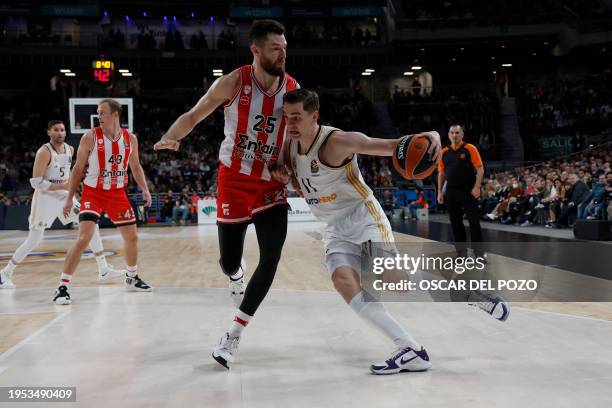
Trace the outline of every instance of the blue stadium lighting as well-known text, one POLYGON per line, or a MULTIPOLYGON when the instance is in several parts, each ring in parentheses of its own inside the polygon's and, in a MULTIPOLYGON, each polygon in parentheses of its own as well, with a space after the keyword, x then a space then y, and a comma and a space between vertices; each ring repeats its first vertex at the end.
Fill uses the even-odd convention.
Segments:
POLYGON ((130 20, 129 16, 126 15, 125 18, 126 22, 129 22, 130 20))
POLYGON ((210 16, 210 22, 214 24, 214 16, 210 16))
POLYGON ((173 16, 173 21, 176 21, 177 20, 176 16, 173 16))
POLYGON ((194 12, 190 12, 192 13, 190 14, 192 18, 195 18, 195 13, 194 12))
POLYGON ((148 15, 146 11, 143 11, 143 17, 147 17, 148 15))
POLYGON ((107 11, 104 11, 103 14, 104 16, 108 16, 109 15, 107 11))
POLYGON ((163 16, 163 20, 166 21, 168 20, 167 16, 163 16))

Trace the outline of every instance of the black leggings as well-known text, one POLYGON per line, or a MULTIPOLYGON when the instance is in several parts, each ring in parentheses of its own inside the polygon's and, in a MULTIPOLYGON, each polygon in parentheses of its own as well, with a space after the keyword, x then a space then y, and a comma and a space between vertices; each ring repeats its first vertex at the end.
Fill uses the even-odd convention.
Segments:
MULTIPOLYGON (((288 209, 287 205, 277 205, 254 216, 251 222, 255 225, 260 254, 259 263, 248 283, 243 300, 239 309, 246 314, 253 316, 266 295, 273 281, 281 255, 287 232, 287 223, 288 209)), ((220 264, 223 272, 228 276, 237 273, 242 257, 246 230, 250 222, 236 224, 218 224, 218 230, 220 253, 220 264)))

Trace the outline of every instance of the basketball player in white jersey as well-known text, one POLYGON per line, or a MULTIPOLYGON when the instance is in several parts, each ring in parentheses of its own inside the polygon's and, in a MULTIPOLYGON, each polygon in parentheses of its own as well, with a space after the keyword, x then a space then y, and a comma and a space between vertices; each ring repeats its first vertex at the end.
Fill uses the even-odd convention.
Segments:
POLYGON ((180 140, 222 104, 225 112, 225 138, 220 147, 217 204, 217 218, 221 269, 230 279, 230 292, 238 309, 228 332, 224 334, 213 353, 214 359, 227 368, 234 362, 232 351, 238 343, 241 333, 265 297, 273 281, 287 232, 287 206, 285 186, 271 178, 268 165, 278 160, 284 137, 286 124, 282 110, 283 94, 299 87, 295 79, 285 72, 286 47, 285 30, 281 24, 272 20, 260 20, 253 23, 250 34, 253 64, 243 66, 216 80, 208 91, 192 109, 179 117, 156 145, 155 149, 178 149, 180 140), (245 234, 250 222, 255 226, 260 252, 259 262, 245 290, 244 285, 244 263, 242 259, 245 234))
MULTIPOLYGON (((347 132, 331 127, 318 125, 319 100, 316 93, 305 89, 300 89, 284 95, 288 137, 284 147, 284 163, 272 169, 273 176, 283 182, 291 181, 293 186, 305 199, 313 213, 318 219, 327 223, 324 236, 326 257, 325 262, 336 290, 356 313, 379 329, 395 343, 397 350, 384 362, 371 365, 370 370, 376 374, 393 374, 405 371, 425 371, 431 366, 427 352, 388 312, 382 303, 373 301, 361 287, 360 279, 362 246, 383 243, 383 247, 391 254, 395 251, 394 240, 391 227, 383 210, 364 181, 358 167, 357 154, 392 156, 398 143, 398 139, 376 139, 357 132, 347 132)), ((435 155, 440 149, 440 139, 436 132, 426 134, 431 138, 435 155)))
MULTIPOLYGON (((284 98, 284 109, 287 120, 287 140, 284 147, 284 164, 275 165, 271 172, 275 178, 284 183, 288 183, 305 198, 314 215, 327 223, 324 236, 326 257, 325 262, 336 290, 356 313, 379 329, 393 341, 398 349, 385 361, 371 365, 370 370, 376 374, 394 374, 405 371, 424 371, 431 366, 427 352, 387 311, 383 304, 375 301, 360 287, 361 253, 375 245, 382 244, 381 250, 386 251, 392 257, 396 252, 391 228, 382 208, 361 176, 357 162, 357 154, 392 156, 400 139, 376 139, 357 132, 348 132, 318 124, 319 99, 316 93, 308 90, 300 89, 286 94, 284 98)), ((430 153, 435 158, 441 156, 440 137, 437 132, 424 132, 432 141, 430 153)), ((489 313, 490 306, 478 305, 489 313)), ((488 297, 482 301, 491 303, 488 297)))
POLYGON ((98 105, 97 110, 100 126, 89 131, 81 139, 77 153, 76 161, 69 180, 68 196, 65 201, 63 211, 65 216, 70 213, 74 195, 84 176, 79 218, 79 231, 77 240, 68 252, 58 288, 53 299, 56 304, 66 305, 71 303, 68 287, 80 260, 81 254, 91 240, 100 217, 104 211, 123 237, 127 269, 125 282, 128 289, 136 291, 152 291, 151 287, 138 277, 137 270, 137 231, 135 214, 125 191, 128 181, 128 168, 131 168, 134 179, 141 188, 146 207, 151 205, 151 198, 138 154, 138 142, 136 136, 121 128, 120 123, 121 105, 113 99, 104 99, 98 105))
MULTIPOLYGON (((64 217, 62 209, 68 192, 68 180, 72 162, 73 148, 64 142, 66 135, 64 123, 59 120, 53 120, 48 123, 47 131, 50 141, 42 146, 36 153, 33 169, 33 176, 30 180, 31 185, 35 189, 31 205, 31 211, 29 219, 29 231, 27 239, 19 246, 10 261, 0 272, 0 289, 14 289, 15 286, 11 279, 13 272, 18 264, 24 261, 28 254, 37 247, 43 238, 45 229, 50 227, 57 217, 64 225, 78 221, 79 204, 75 199, 69 215, 64 217)), ((123 276, 123 271, 113 269, 106 261, 99 231, 96 227, 93 233, 90 247, 95 256, 98 267, 99 280, 106 280, 119 276, 123 276)))

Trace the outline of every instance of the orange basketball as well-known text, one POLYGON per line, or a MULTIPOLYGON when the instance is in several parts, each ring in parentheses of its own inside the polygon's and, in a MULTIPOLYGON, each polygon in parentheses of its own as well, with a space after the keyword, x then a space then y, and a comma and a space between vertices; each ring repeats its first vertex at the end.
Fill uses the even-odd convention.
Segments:
POLYGON ((433 154, 428 153, 433 141, 424 134, 406 135, 400 139, 398 144, 392 157, 392 162, 395 169, 406 179, 423 179, 431 175, 435 169, 437 163, 434 159, 433 154))

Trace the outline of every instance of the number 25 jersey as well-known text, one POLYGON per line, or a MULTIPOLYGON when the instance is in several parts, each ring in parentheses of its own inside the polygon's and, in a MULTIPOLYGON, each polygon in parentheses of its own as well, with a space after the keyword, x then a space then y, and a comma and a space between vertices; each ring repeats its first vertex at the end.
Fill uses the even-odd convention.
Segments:
POLYGON ((233 97, 224 107, 225 123, 224 133, 225 137, 221 145, 219 153, 219 161, 224 165, 236 171, 256 179, 270 180, 271 176, 268 170, 268 163, 278 160, 285 134, 285 121, 282 108, 284 94, 299 87, 295 79, 285 73, 281 79, 280 85, 275 91, 266 92, 256 79, 251 65, 246 65, 239 68, 240 76, 240 85, 233 97))

